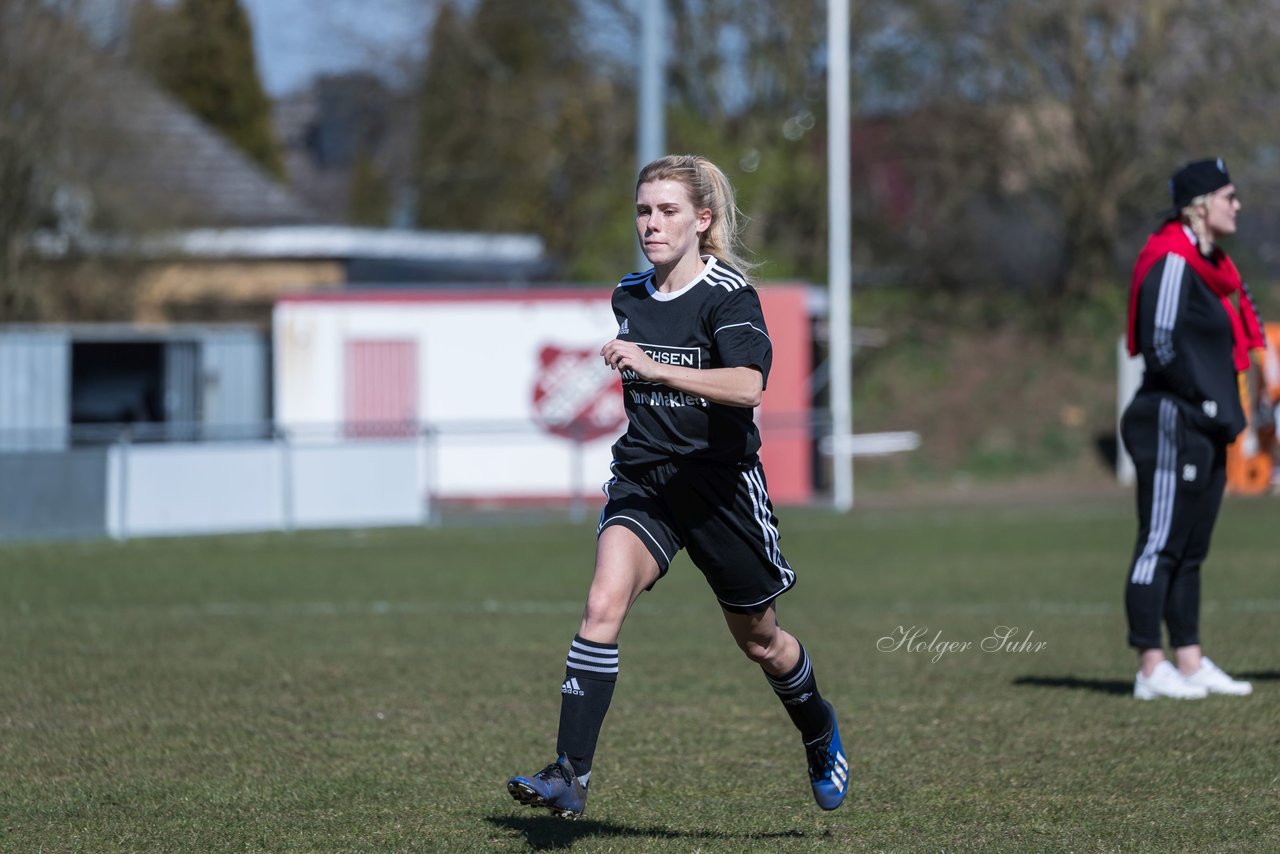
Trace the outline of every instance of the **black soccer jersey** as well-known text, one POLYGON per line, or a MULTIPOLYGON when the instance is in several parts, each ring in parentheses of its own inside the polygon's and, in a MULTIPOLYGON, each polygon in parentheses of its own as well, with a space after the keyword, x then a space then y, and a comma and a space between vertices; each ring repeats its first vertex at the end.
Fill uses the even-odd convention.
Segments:
MULTIPOLYGON (((613 292, 612 307, 619 325, 618 338, 639 345, 653 360, 698 369, 752 366, 760 370, 766 384, 773 354, 758 295, 741 274, 711 256, 699 276, 679 291, 665 293, 655 290, 653 269, 625 277, 613 292)), ((738 464, 754 464, 761 443, 751 408, 723 405, 656 383, 642 380, 630 370, 622 371, 624 401, 629 420, 628 430, 613 447, 614 460, 621 464, 648 464, 678 458, 738 464)))

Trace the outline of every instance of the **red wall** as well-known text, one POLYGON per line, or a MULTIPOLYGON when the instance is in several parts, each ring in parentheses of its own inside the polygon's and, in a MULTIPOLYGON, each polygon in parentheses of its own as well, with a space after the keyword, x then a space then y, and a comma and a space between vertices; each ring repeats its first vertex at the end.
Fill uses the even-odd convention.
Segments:
POLYGON ((773 358, 768 386, 757 414, 763 441, 761 457, 766 473, 770 497, 777 504, 805 503, 813 498, 811 452, 811 331, 806 302, 806 289, 801 285, 764 285, 758 287, 773 349, 773 358))

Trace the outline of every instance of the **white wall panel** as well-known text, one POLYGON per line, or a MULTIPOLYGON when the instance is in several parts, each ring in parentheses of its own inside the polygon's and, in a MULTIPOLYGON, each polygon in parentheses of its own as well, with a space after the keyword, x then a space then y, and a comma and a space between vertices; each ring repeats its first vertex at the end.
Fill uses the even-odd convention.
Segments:
POLYGON ((59 330, 19 330, 0 331, 0 451, 55 450, 66 448, 69 423, 70 379, 70 339, 66 332, 59 330))
POLYGON ((383 441, 324 446, 291 447, 282 442, 264 441, 151 445, 113 445, 108 452, 107 530, 115 538, 319 527, 372 526, 418 524, 426 520, 425 492, 422 481, 422 452, 418 441, 383 441))
POLYGON ((613 383, 615 378, 599 358, 598 349, 617 332, 607 289, 577 294, 488 294, 421 297, 285 301, 275 307, 275 410, 278 424, 301 441, 327 442, 339 435, 343 412, 343 345, 347 340, 414 340, 418 349, 418 413, 422 421, 438 431, 431 491, 442 498, 560 498, 598 491, 599 482, 608 476, 609 448, 625 427, 619 394, 609 391, 618 417, 616 428, 585 443, 578 461, 573 443, 545 429, 535 401, 535 389, 549 375, 541 357, 545 349, 584 354, 575 369, 579 379, 593 389, 613 383))

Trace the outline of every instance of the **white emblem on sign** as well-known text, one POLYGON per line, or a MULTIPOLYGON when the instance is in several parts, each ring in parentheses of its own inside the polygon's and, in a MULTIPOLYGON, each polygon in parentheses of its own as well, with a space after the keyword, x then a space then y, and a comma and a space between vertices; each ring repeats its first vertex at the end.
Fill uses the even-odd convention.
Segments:
POLYGON ((616 434, 627 421, 621 394, 620 377, 604 363, 596 349, 549 344, 541 347, 532 398, 534 420, 552 434, 583 442, 616 434))

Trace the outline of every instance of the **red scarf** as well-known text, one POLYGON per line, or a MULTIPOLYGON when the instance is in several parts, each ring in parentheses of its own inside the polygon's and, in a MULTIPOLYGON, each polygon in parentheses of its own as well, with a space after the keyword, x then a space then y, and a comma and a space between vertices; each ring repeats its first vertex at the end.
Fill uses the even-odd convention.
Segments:
POLYGON ((1131 355, 1138 355, 1136 336, 1136 322, 1139 292, 1144 278, 1157 261, 1169 254, 1177 254, 1186 260, 1199 277, 1219 298, 1231 322, 1234 339, 1233 357, 1236 371, 1244 371, 1250 366, 1249 349, 1266 347, 1256 309, 1235 265, 1221 249, 1216 247, 1210 257, 1205 257, 1189 239, 1180 220, 1172 220, 1150 236, 1139 255, 1132 274, 1128 318, 1128 350, 1131 355), (1239 311, 1230 297, 1238 293, 1239 311))

